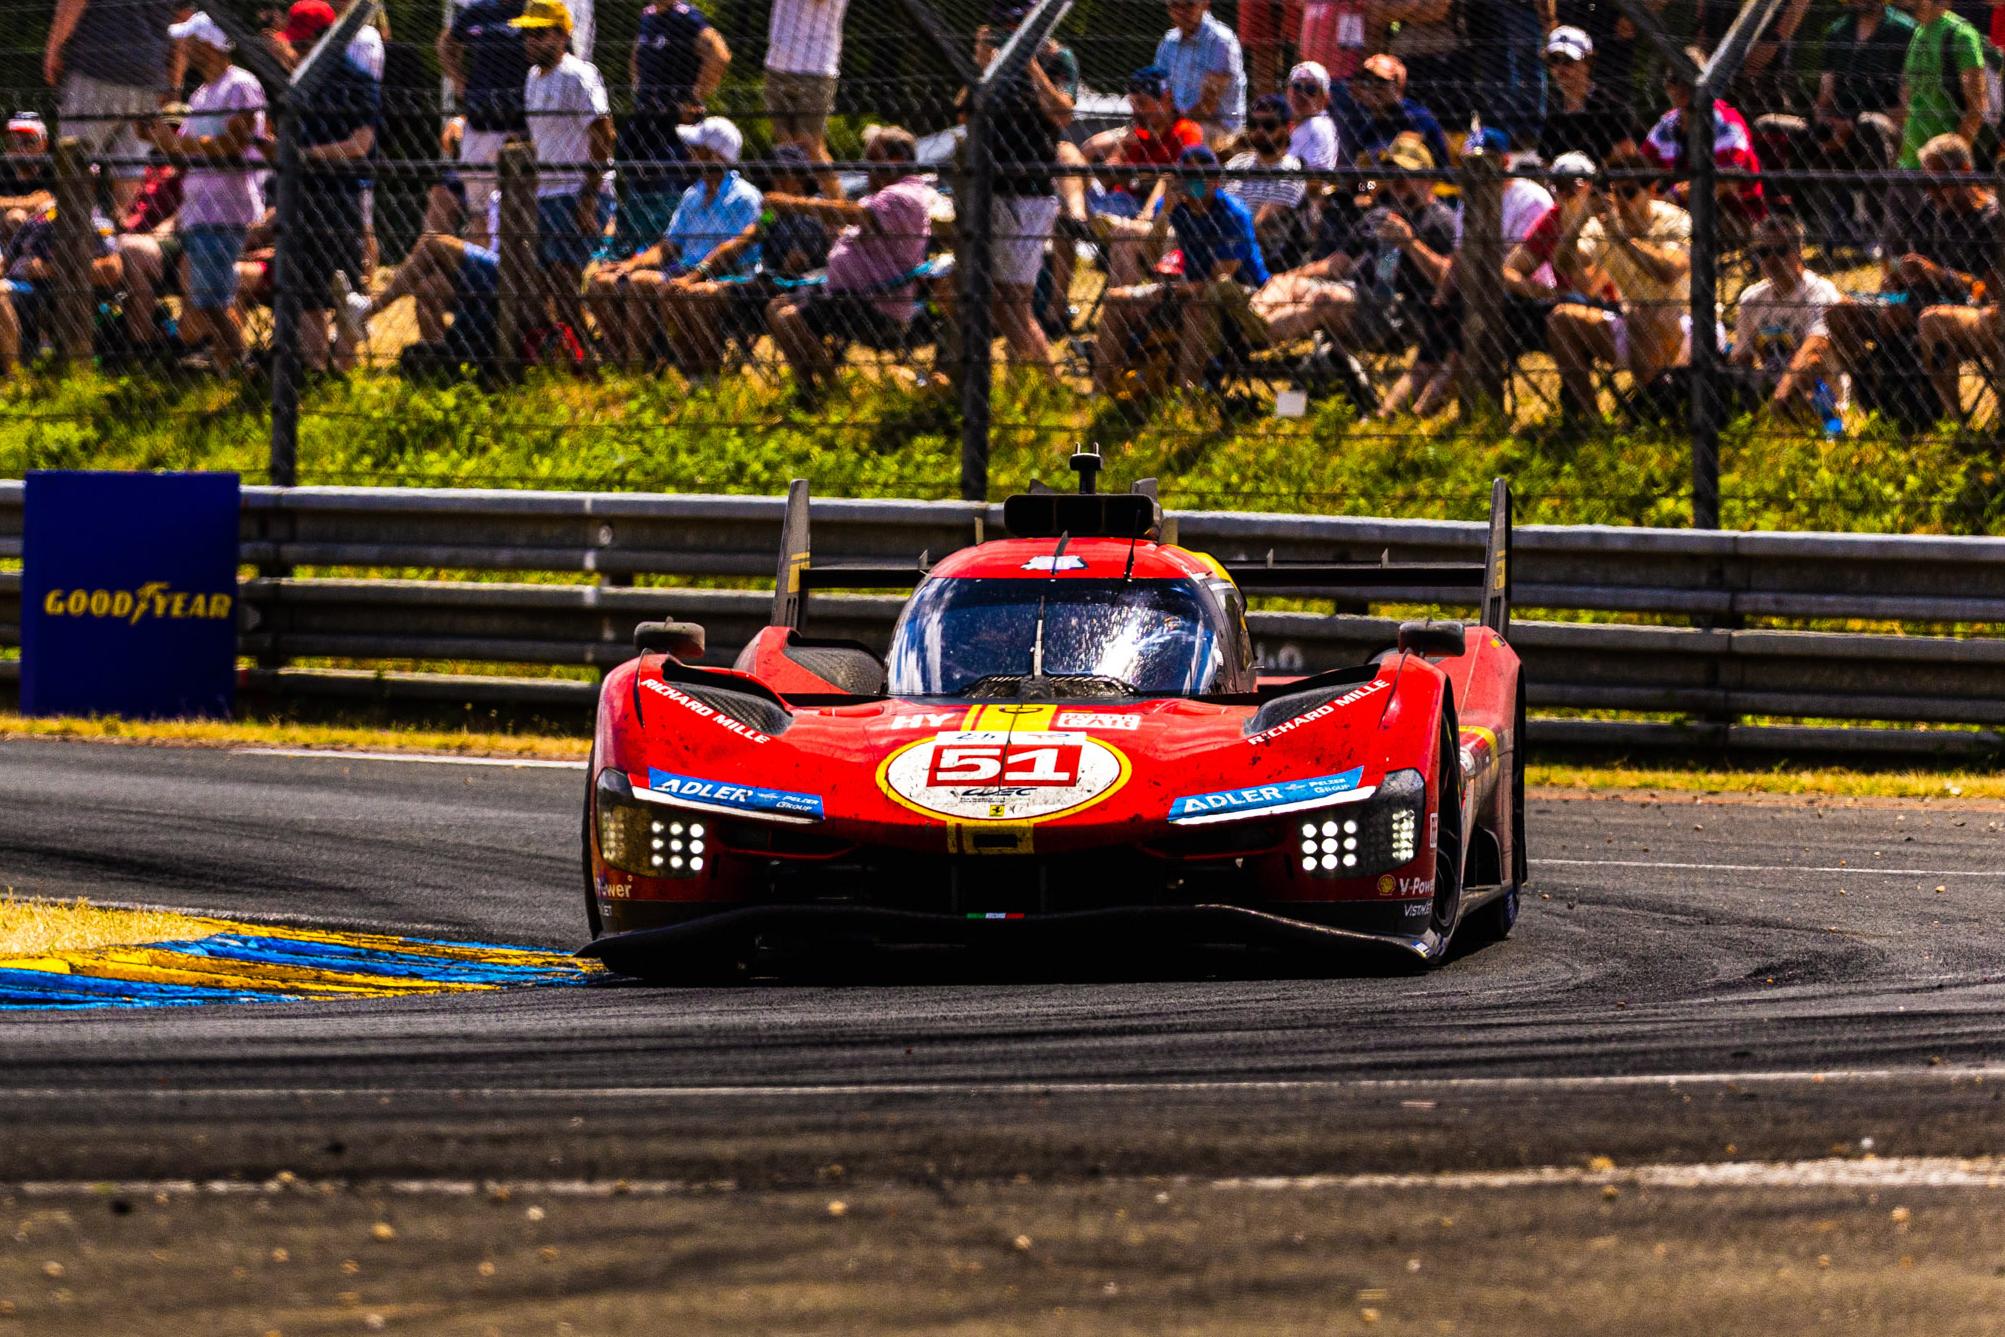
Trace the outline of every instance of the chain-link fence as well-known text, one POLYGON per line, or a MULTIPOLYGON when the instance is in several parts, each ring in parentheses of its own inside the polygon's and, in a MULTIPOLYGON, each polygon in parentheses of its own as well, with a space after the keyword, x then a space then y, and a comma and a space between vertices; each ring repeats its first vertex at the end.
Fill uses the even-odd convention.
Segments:
POLYGON ((717 0, 710 4, 516 1, 193 8, 166 0, 60 0, 0 7, 0 84, 10 101, 0 359, 114 379, 115 392, 0 397, 0 468, 40 465, 52 425, 115 408, 200 436, 225 415, 256 415, 269 458, 233 462, 280 481, 379 481, 368 442, 417 443, 471 393, 510 396, 509 429, 544 443, 535 468, 478 481, 646 485, 634 450, 735 450, 757 431, 806 427, 843 451, 927 435, 960 441, 964 493, 982 493, 991 442, 1171 442, 1171 459, 1230 435, 1280 455, 1370 433, 1429 438, 1460 428, 1516 433, 1553 452, 1586 435, 1653 428, 1693 439, 1692 512, 1714 520, 1721 431, 1961 433, 1997 421, 1997 60, 1990 5, 1905 10, 1857 0, 1543 0, 717 0), (359 387, 379 380, 437 388, 388 420, 359 387), (301 455, 302 435, 351 448, 301 455))

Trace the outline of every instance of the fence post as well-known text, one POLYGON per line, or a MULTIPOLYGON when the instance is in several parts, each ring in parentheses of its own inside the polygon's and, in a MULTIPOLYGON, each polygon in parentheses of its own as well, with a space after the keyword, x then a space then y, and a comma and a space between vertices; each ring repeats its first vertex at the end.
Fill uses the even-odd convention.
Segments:
POLYGON ((293 257, 303 241, 299 176, 301 169, 297 132, 297 113, 289 90, 281 96, 273 111, 276 122, 277 156, 273 273, 274 283, 273 310, 274 316, 269 477, 273 486, 296 486, 300 395, 303 370, 301 351, 302 296, 295 278, 297 269, 293 257))
POLYGON ((67 136, 56 143, 52 157, 56 210, 52 257, 55 271, 54 318, 56 351, 67 366, 86 361, 91 357, 93 316, 95 305, 91 276, 94 191, 90 165, 79 140, 67 136))
POLYGON ((1719 440, 1721 399, 1717 383, 1720 359, 1716 337, 1718 248, 1717 171, 1714 155, 1714 100, 1711 70, 1701 75, 1686 114, 1686 158, 1690 167, 1691 271, 1689 280, 1692 339, 1690 402, 1691 459, 1694 529, 1719 529, 1719 440))
POLYGON ((498 176, 500 197, 497 246, 498 256, 495 368, 500 377, 513 380, 522 370, 523 337, 531 327, 540 288, 536 275, 538 230, 534 149, 526 142, 505 144, 499 157, 498 176))
POLYGON ((1463 309, 1461 401, 1464 415, 1500 411, 1508 368, 1504 355, 1507 294, 1502 276, 1503 254, 1501 213, 1504 178, 1502 161, 1495 155, 1477 151, 1462 158, 1459 187, 1464 204, 1461 254, 1453 270, 1463 309))
POLYGON ((976 85, 969 88, 966 148, 966 172, 956 209, 957 267, 961 296, 957 315, 963 364, 959 369, 960 403, 962 420, 961 495, 964 500, 979 501, 987 499, 993 336, 990 296, 993 248, 992 209, 995 157, 987 87, 976 85))

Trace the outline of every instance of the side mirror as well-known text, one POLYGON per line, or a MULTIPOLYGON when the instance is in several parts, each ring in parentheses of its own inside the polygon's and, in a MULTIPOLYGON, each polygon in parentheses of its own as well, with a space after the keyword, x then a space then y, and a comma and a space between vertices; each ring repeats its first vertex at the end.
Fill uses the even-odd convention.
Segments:
POLYGON ((636 624, 633 636, 633 643, 636 650, 643 653, 663 653, 684 661, 700 660, 706 651, 706 636, 704 628, 699 624, 685 622, 649 621, 636 624))
POLYGON ((1456 621, 1437 622, 1425 621, 1408 621, 1401 625, 1398 635, 1398 650, 1427 657, 1458 656, 1464 653, 1466 646, 1463 623, 1456 621))

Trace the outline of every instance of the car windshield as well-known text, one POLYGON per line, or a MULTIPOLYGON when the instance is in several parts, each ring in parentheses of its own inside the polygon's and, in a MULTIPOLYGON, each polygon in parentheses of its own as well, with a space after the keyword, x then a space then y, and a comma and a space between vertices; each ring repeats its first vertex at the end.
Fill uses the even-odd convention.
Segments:
POLYGON ((945 578, 929 581, 917 591, 895 628, 888 659, 890 693, 909 695, 956 695, 987 679, 1021 679, 1040 672, 1047 677, 1108 679, 1142 694, 1198 694, 1210 688, 1220 672, 1224 657, 1191 582, 1158 580, 1006 579, 945 578))

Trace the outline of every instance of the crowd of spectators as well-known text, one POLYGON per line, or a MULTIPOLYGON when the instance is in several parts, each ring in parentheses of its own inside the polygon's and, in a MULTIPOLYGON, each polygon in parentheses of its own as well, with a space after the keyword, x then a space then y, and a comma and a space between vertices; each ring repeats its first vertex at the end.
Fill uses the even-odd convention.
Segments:
MULTIPOLYGON (((1430 415, 1451 401, 1479 329, 1501 357, 1549 356, 1568 431, 1603 418, 1617 374, 1671 402, 1696 340, 1713 340, 1739 403, 1835 428, 1852 395, 1915 423, 1965 412, 1961 367, 1990 368, 2000 339, 1998 203, 1980 181, 1998 153, 1998 62, 1991 5, 1845 0, 1816 43, 1798 41, 1810 0, 1791 0, 1712 110, 1718 247, 1742 283, 1727 322, 1692 318, 1691 84, 1681 65, 1657 63, 1627 17, 1604 0, 1243 0, 1165 0, 1154 58, 1119 80, 1123 120, 1084 122, 1080 62, 1063 28, 984 101, 993 147, 988 292, 1009 361, 1079 390, 1128 399, 1175 387, 1214 387, 1267 361, 1302 383, 1334 365, 1362 413, 1430 415), (1458 167, 1479 152, 1504 168, 1498 237, 1467 247, 1458 167), (1880 290, 1847 295, 1824 271, 1879 265, 1880 290), (1474 322, 1471 293, 1498 304, 1474 322)), ((723 100, 735 53, 691 0, 654 0, 640 9, 632 47, 593 63, 591 4, 564 0, 462 0, 436 45, 453 106, 419 238, 397 264, 378 264, 372 173, 382 161, 384 23, 363 25, 293 106, 299 221, 276 237, 271 67, 295 68, 337 22, 328 0, 261 12, 250 61, 224 24, 180 0, 57 0, 43 64, 59 124, 95 160, 100 207, 91 275, 123 350, 225 375, 259 375, 261 351, 245 332, 282 277, 299 299, 298 349, 308 370, 342 373, 372 344, 386 313, 409 298, 420 348, 465 365, 527 357, 677 370, 702 381, 766 338, 807 401, 822 396, 852 343, 903 355, 931 342, 936 376, 951 382, 963 357, 953 175, 907 128, 874 123, 842 100, 847 0, 771 0, 757 92, 723 100), (498 162, 517 139, 535 156, 532 348, 498 349, 503 246, 498 162), (860 145, 866 173, 840 173, 832 138, 860 145), (624 77, 625 103, 610 95, 602 66, 624 77)), ((45 120, 24 112, 10 120, 0 190, 0 361, 11 366, 47 337, 54 208, 45 120)), ((1032 6, 997 0, 969 54, 986 71, 1032 6)), ((1691 17, 1689 63, 1702 68, 1734 7, 1700 2, 1691 17)))

